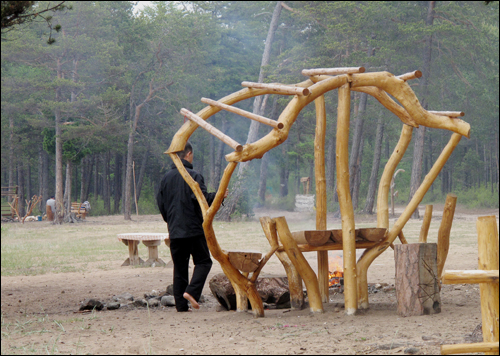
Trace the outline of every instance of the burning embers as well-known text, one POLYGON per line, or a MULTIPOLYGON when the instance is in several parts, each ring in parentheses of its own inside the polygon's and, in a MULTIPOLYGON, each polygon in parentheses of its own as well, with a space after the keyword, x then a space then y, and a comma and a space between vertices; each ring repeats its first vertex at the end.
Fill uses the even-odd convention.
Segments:
POLYGON ((343 262, 341 257, 339 256, 329 256, 329 286, 330 288, 343 286, 343 262))

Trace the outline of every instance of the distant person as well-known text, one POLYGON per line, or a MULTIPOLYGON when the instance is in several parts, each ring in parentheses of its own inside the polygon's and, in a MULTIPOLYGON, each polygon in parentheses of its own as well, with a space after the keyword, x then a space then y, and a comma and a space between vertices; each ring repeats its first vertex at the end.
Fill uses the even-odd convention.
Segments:
MULTIPOLYGON (((176 308, 179 313, 189 311, 188 300, 193 308, 199 309, 199 300, 208 275, 212 266, 212 262, 202 226, 203 220, 202 212, 194 193, 179 172, 176 166, 172 164, 171 168, 162 179, 157 197, 157 203, 162 216, 168 227, 170 242, 170 249, 174 267, 173 288, 176 308), (195 266, 191 280, 189 283, 189 259, 191 255, 195 266)), ((183 151, 177 153, 188 173, 198 184, 209 205, 211 205, 217 193, 208 193, 205 185, 203 176, 193 169, 193 146, 188 142, 183 151)), ((228 196, 228 190, 226 190, 224 197, 228 196)))
POLYGON ((51 207, 52 213, 54 213, 55 215, 56 209, 56 205, 55 196, 51 196, 47 201, 46 205, 51 207))
POLYGON ((56 211, 56 203, 55 198, 56 197, 52 196, 47 200, 46 205, 48 207, 50 207, 50 212, 49 209, 46 209, 46 212, 48 221, 53 221, 56 211))

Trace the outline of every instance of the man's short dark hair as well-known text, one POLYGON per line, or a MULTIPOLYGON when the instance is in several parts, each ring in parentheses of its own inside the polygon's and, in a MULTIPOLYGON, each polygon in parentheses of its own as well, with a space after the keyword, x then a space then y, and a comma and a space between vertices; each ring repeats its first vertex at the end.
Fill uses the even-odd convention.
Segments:
POLYGON ((191 144, 189 143, 191 142, 187 142, 183 151, 177 152, 177 154, 179 158, 184 159, 189 152, 193 152, 193 149, 191 144))

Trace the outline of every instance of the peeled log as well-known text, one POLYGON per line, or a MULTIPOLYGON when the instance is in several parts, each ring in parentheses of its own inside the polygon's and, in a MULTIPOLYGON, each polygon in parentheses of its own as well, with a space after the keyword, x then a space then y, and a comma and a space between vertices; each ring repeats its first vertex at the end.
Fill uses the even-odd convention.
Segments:
POLYGON ((316 230, 310 231, 302 231, 292 232, 292 236, 297 243, 298 244, 308 244, 312 246, 322 246, 330 240, 331 235, 331 231, 327 230, 320 231, 316 230))
POLYGON ((259 263, 262 256, 262 253, 255 251, 228 251, 228 256, 229 260, 234 267, 239 270, 243 272, 253 272, 259 267, 259 263))

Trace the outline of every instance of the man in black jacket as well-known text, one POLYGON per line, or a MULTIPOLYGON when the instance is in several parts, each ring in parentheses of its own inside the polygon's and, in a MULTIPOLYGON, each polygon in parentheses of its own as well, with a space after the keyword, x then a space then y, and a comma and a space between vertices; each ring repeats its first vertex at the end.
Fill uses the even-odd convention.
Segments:
MULTIPOLYGON (((177 312, 189 311, 188 300, 194 309, 199 309, 198 301, 211 268, 212 262, 202 226, 203 220, 201 209, 195 195, 183 178, 174 163, 171 168, 162 179, 157 197, 157 204, 164 220, 168 225, 171 254, 174 266, 174 275, 173 286, 177 312), (192 254, 195 267, 189 284, 188 277, 189 259, 192 254)), ((193 170, 193 150, 191 145, 188 141, 183 151, 177 153, 187 171, 199 185, 209 205, 211 205, 217 193, 208 193, 202 175, 193 170)), ((227 189, 224 198, 228 194, 227 189)))

